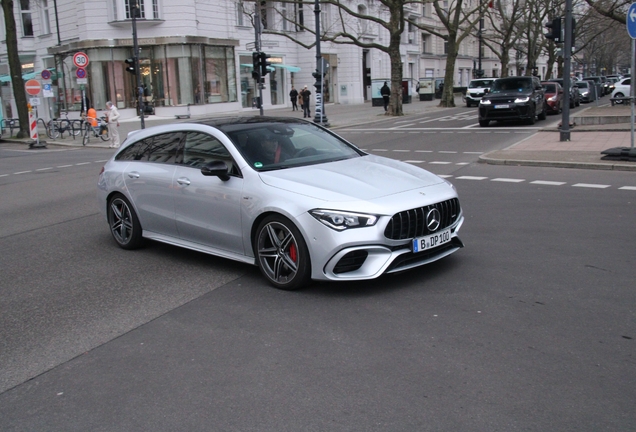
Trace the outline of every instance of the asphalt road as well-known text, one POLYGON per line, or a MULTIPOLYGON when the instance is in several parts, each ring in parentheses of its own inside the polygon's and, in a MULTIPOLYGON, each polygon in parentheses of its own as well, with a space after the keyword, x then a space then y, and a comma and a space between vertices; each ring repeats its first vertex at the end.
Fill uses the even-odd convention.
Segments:
POLYGON ((414 126, 385 120, 363 130, 341 129, 342 136, 373 153, 409 161, 448 178, 457 186, 467 221, 459 234, 467 246, 452 257, 422 268, 368 282, 315 284, 298 292, 281 292, 267 285, 254 267, 154 243, 139 251, 127 252, 116 247, 96 207, 94 185, 102 162, 112 152, 98 149, 52 149, 35 152, 0 144, 0 267, 0 430, 68 430, 370 431, 456 430, 487 431, 623 431, 636 429, 636 377, 634 264, 636 180, 632 173, 483 165, 476 162, 480 153, 509 145, 533 130, 527 127, 498 128, 488 133, 470 126, 477 121, 461 117, 460 107, 451 119, 418 119, 414 126))

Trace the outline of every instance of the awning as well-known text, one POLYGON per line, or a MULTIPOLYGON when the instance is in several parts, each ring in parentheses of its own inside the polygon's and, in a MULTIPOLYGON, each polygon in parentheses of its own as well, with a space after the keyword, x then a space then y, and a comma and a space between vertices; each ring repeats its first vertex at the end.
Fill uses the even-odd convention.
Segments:
MULTIPOLYGON (((301 70, 301 68, 296 66, 292 66, 283 64, 274 63, 270 65, 270 70, 273 70, 272 67, 277 68, 285 69, 290 71, 294 73, 302 71, 301 70)), ((250 70, 254 68, 252 64, 240 64, 241 67, 249 68, 250 70)))

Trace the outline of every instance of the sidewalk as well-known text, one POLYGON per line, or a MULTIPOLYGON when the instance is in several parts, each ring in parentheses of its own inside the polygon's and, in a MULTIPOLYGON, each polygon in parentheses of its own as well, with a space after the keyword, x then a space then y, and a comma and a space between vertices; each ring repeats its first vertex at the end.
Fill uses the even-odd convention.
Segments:
MULTIPOLYGON (((601 152, 613 148, 622 147, 631 148, 631 108, 627 106, 613 106, 600 100, 598 104, 589 104, 571 115, 571 121, 576 124, 570 129, 570 141, 564 142, 560 141, 560 131, 556 128, 546 128, 511 147, 480 156, 480 161, 489 164, 539 166, 609 170, 621 170, 636 171, 636 161, 603 160, 601 152)), ((331 129, 363 125, 386 119, 382 107, 374 107, 369 103, 352 105, 330 104, 325 105, 325 113, 331 129)), ((417 100, 409 104, 404 104, 403 109, 405 117, 427 113, 440 112, 447 109, 438 107, 439 100, 427 101, 417 100)), ((40 130, 40 137, 46 141, 46 145, 82 146, 82 137, 67 137, 63 139, 49 140, 44 130, 40 130)), ((158 117, 153 115, 144 119, 146 127, 183 121, 197 121, 197 116, 187 120, 181 120, 174 117, 158 117)), ((130 132, 140 128, 140 119, 136 117, 120 121, 120 135, 123 139, 130 132)), ((265 116, 285 116, 302 118, 302 111, 293 111, 288 107, 264 110, 265 116)), ((104 142, 97 138, 91 138, 87 147, 107 148, 110 142, 104 142)), ((244 116, 259 115, 258 109, 222 115, 244 116)), ((30 143, 30 139, 18 140, 13 139, 12 142, 30 143)), ((462 106, 461 98, 457 96, 456 105, 462 106)))

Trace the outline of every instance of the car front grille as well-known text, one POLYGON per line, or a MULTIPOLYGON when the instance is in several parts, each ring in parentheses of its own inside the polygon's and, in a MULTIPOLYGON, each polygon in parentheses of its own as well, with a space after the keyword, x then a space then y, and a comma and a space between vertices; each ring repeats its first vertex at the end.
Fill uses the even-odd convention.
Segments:
POLYGON ((422 207, 412 209, 400 212, 394 215, 386 226, 384 233, 386 238, 394 240, 401 240, 424 236, 431 233, 427 227, 426 218, 429 212, 435 208, 439 211, 441 218, 440 225, 437 231, 447 228, 457 221, 461 211, 459 201, 456 197, 442 202, 422 207))

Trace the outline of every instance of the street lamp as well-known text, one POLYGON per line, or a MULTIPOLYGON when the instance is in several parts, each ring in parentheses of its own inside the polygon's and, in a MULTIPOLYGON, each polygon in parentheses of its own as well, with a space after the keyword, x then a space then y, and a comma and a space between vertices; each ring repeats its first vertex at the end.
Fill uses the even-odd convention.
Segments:
POLYGON ((316 103, 314 123, 320 124, 324 126, 329 126, 328 120, 324 109, 323 88, 325 69, 324 59, 322 57, 320 49, 320 12, 319 0, 315 0, 315 6, 314 10, 315 16, 316 46, 316 71, 312 74, 317 81, 313 84, 316 88, 316 103))

